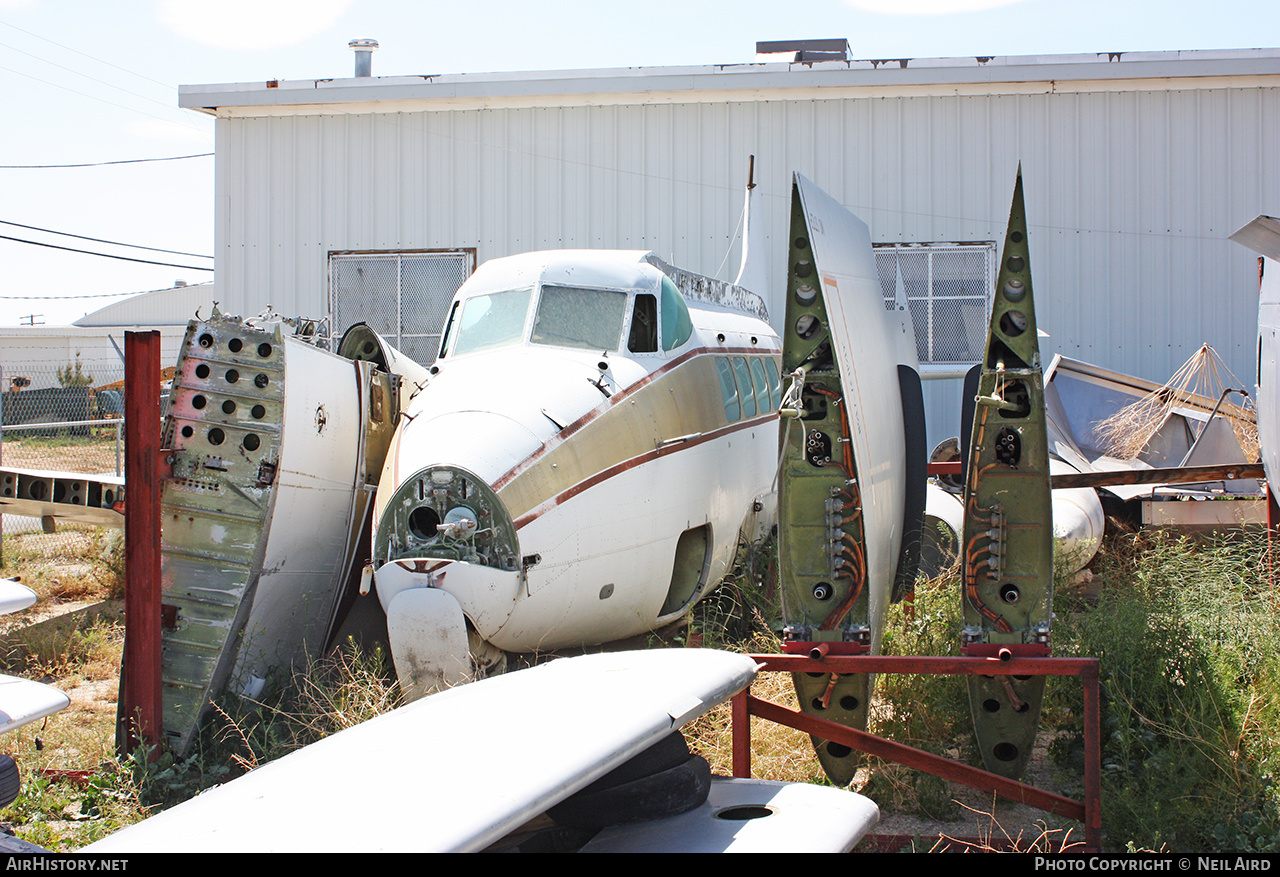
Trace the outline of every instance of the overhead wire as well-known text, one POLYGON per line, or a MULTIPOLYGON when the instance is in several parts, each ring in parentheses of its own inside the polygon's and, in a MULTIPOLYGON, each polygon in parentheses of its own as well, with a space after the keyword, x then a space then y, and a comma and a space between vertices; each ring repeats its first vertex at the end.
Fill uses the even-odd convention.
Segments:
POLYGON ((38 246, 130 262, 168 267, 173 267, 188 270, 214 272, 213 268, 156 261, 103 253, 87 250, 28 240, 4 235, 0 235, 0 240, 6 240, 38 246))
MULTIPOLYGON (((0 295, 0 300, 9 301, 33 301, 70 300, 132 297, 141 294, 138 292, 109 293, 76 295, 16 296, 0 295)), ((189 287, 201 286, 206 284, 190 284, 189 287)))
POLYGON ((148 96, 114 84, 58 63, 4 42, 0 42, 0 46, 35 59, 49 65, 73 74, 90 80, 100 85, 117 90, 162 107, 167 110, 173 109, 174 107, 148 96))
MULTIPOLYGON (((174 84, 161 81, 57 42, 41 35, 0 20, 0 24, 82 57, 162 87, 175 94, 178 90, 174 84)), ((110 105, 129 110, 163 121, 188 126, 197 132, 207 141, 209 133, 199 127, 187 112, 180 115, 181 122, 173 118, 164 118, 65 86, 60 85, 10 68, 0 68, 19 75, 95 100, 100 100, 110 105)), ((5 47, 101 85, 121 91, 138 98, 158 105, 168 110, 177 109, 175 106, 63 65, 7 43, 0 43, 5 47)))
POLYGON ((0 224, 36 231, 116 246, 166 253, 210 259, 214 258, 214 256, 132 244, 80 235, 8 221, 0 220, 0 224))
POLYGON ((58 169, 92 167, 138 163, 169 161, 207 157, 212 157, 214 153, 205 153, 171 156, 91 162, 60 164, 21 165, 0 165, 0 169, 58 169))
POLYGON ((24 72, 0 65, 0 69, 20 76, 94 100, 97 100, 112 106, 140 114, 169 124, 181 124, 174 119, 162 117, 144 110, 118 103, 62 85, 48 81, 24 72))
POLYGON ((171 84, 156 80, 144 75, 88 54, 12 24, 8 22, 0 21, 2 25, 21 32, 89 59, 161 86, 172 88, 171 84))

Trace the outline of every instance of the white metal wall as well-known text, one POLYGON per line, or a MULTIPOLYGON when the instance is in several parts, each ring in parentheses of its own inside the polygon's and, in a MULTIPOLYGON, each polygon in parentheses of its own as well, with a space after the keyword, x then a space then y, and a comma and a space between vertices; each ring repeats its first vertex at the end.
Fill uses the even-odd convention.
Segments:
MULTIPOLYGON (((748 154, 754 154, 769 237, 770 275, 782 289, 792 170, 824 187, 869 224, 874 241, 1002 241, 1016 168, 1022 164, 1030 226, 1032 266, 1046 356, 1058 352, 1154 380, 1164 381, 1203 341, 1215 347, 1245 385, 1252 386, 1257 283, 1254 257, 1225 237, 1259 213, 1280 213, 1280 96, 1274 86, 1228 88, 756 101, 219 118, 217 132, 217 278, 231 312, 256 313, 269 303, 283 313, 323 314, 327 256, 332 251, 476 247, 478 260, 547 247, 651 248, 676 265, 731 279, 736 272, 738 226, 748 154)), ((949 381, 927 384, 931 440, 957 433, 958 387, 949 381)), ((775 292, 767 291, 771 314, 783 313, 775 292)))

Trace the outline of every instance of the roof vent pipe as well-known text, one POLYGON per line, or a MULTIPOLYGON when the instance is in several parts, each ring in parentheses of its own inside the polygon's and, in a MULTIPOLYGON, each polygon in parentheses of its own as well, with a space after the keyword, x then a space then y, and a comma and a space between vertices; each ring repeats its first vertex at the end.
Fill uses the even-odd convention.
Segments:
POLYGON ((349 42, 349 48, 355 52, 355 67, 354 76, 358 78, 371 76, 371 60, 372 52, 378 50, 379 44, 375 39, 356 39, 349 42))

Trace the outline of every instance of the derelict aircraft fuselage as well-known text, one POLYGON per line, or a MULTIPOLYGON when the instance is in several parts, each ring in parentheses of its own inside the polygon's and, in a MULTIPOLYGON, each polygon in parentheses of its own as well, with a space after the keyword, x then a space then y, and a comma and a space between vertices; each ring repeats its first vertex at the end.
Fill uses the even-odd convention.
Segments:
POLYGON ((757 297, 737 287, 675 269, 645 251, 565 251, 526 254, 488 261, 461 287, 449 311, 433 373, 405 407, 382 469, 373 519, 372 567, 401 681, 412 695, 485 672, 510 652, 531 652, 606 642, 644 633, 678 617, 728 573, 742 533, 749 537, 772 517, 772 485, 776 463, 780 344, 757 297))

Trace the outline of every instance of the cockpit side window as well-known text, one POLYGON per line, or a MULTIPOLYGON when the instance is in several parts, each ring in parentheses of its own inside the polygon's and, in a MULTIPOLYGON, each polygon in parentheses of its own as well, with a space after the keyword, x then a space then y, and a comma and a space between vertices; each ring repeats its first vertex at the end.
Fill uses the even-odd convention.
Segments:
POLYGON ((438 356, 442 358, 448 355, 452 339, 452 335, 460 305, 456 301, 452 303, 442 336, 441 344, 438 356))
POLYGON ((461 302, 461 313, 457 319, 456 332, 456 339, 453 343, 452 355, 460 355, 519 343, 522 340, 532 289, 522 289, 472 296, 461 302))
POLYGON ((617 350, 620 342, 627 301, 627 293, 605 290, 543 285, 531 338, 532 342, 537 344, 603 351, 617 350))
POLYGON ((648 293, 637 293, 635 296, 627 349, 634 353, 652 353, 658 351, 658 328, 657 297, 648 293))
POLYGON ((692 335, 692 321, 685 301, 672 280, 664 275, 661 281, 662 311, 661 331, 662 335, 662 346, 664 350, 671 350, 685 343, 692 335))

